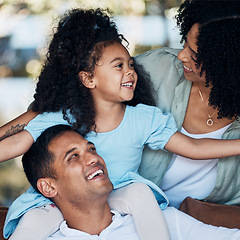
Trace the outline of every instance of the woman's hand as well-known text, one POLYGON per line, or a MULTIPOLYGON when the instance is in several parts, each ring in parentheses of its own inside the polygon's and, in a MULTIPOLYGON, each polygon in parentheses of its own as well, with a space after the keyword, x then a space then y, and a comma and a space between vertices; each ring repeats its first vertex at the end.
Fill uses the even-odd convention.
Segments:
POLYGON ((28 123, 30 121, 38 115, 38 113, 34 112, 31 110, 28 111, 19 116, 13 120, 7 123, 1 127, 0 128, 0 141, 6 138, 22 131, 23 131, 24 128, 28 123))

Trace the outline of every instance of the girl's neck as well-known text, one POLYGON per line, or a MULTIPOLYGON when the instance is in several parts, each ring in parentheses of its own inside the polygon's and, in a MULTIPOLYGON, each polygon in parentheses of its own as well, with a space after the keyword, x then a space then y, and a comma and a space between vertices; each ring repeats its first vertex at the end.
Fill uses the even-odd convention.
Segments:
POLYGON ((95 104, 95 111, 96 115, 95 116, 96 132, 107 132, 111 131, 115 129, 119 126, 123 119, 126 107, 123 103, 118 103, 116 104, 95 104))

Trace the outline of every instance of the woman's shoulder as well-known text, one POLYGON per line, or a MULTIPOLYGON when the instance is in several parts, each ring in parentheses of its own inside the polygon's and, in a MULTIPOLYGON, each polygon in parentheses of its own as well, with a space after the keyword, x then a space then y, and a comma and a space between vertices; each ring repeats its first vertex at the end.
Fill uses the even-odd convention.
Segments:
POLYGON ((141 64, 144 65, 148 62, 153 63, 153 64, 157 62, 157 63, 161 62, 170 61, 178 61, 177 58, 178 52, 179 54, 180 49, 166 48, 159 48, 157 49, 151 50, 135 56, 136 61, 141 64))
POLYGON ((184 79, 183 72, 182 62, 178 60, 177 55, 180 51, 179 49, 165 48, 161 48, 152 50, 139 55, 135 57, 137 64, 142 65, 144 69, 150 76, 152 82, 157 92, 166 91, 173 91, 173 87, 174 89, 177 83, 178 84, 181 79, 184 79), (165 87, 161 87, 163 83, 165 87), (168 87, 171 86, 171 88, 168 87))

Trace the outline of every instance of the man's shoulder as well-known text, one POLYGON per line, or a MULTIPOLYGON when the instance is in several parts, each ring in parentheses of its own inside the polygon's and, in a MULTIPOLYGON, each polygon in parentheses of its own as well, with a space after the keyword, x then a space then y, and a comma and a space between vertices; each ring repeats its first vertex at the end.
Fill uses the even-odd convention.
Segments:
POLYGON ((112 211, 113 215, 114 213, 113 220, 113 221, 109 227, 110 232, 109 236, 111 240, 114 239, 134 240, 139 240, 136 229, 133 217, 130 215, 120 215, 117 211, 113 210, 112 211), (111 234, 111 238, 110 236, 111 234))

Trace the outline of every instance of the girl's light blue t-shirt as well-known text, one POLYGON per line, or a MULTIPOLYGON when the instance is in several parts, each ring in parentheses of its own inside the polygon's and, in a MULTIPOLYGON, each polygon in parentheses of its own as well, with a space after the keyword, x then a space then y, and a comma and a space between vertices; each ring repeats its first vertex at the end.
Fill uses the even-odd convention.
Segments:
MULTIPOLYGON (((152 190, 161 208, 164 209, 168 204, 168 200, 166 196, 159 187, 150 181, 141 177, 138 173, 138 168, 140 164, 144 146, 146 145, 155 150, 160 149, 164 149, 165 144, 169 141, 170 137, 177 131, 176 124, 173 117, 170 113, 163 113, 160 109, 156 107, 140 104, 135 107, 127 106, 125 112, 123 119, 117 128, 109 132, 99 133, 91 132, 87 135, 86 139, 94 143, 96 147, 98 154, 105 160, 109 175, 109 177, 113 184, 115 189, 122 187, 134 182, 142 182, 148 185, 152 190)), ((4 233, 5 237, 8 237, 14 230, 21 216, 27 211, 38 206, 50 203, 52 202, 38 193, 31 187, 28 191, 15 200, 9 209, 5 224, 4 233)), ((33 137, 35 141, 39 135, 47 128, 59 124, 68 124, 63 118, 62 112, 58 112, 56 113, 46 113, 39 115, 30 122, 25 128, 33 137)))

